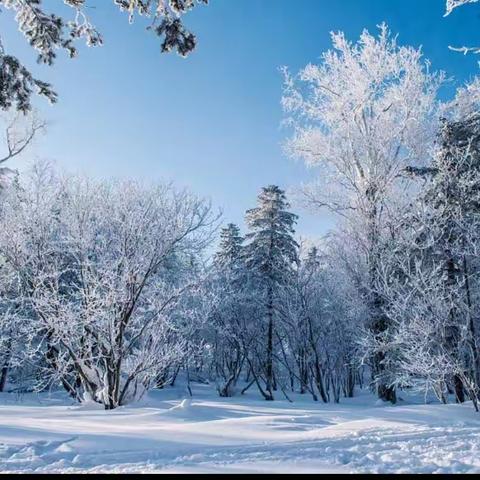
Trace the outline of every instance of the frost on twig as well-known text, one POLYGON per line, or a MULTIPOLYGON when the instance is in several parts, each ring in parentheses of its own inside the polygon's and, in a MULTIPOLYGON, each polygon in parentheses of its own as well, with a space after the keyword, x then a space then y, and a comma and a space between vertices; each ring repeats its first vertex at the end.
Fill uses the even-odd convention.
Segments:
POLYGON ((444 15, 445 16, 447 16, 456 8, 469 3, 474 3, 478 1, 479 0, 447 0, 446 5, 446 11, 444 15))

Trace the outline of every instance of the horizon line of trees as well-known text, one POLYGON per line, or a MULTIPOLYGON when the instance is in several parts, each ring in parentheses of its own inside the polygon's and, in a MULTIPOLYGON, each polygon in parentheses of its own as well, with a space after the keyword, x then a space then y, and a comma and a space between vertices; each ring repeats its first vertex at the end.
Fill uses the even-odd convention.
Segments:
POLYGON ((342 392, 351 397, 357 375, 350 345, 339 327, 350 328, 334 296, 338 287, 325 267, 329 260, 314 247, 300 246, 293 237, 297 216, 289 212, 285 192, 275 185, 264 187, 258 197, 258 206, 245 213, 249 231, 244 238, 232 223, 221 230, 219 249, 211 263, 205 263, 205 253, 215 234, 218 217, 207 202, 167 184, 149 187, 133 182, 96 182, 80 177, 60 176, 48 165, 36 164, 28 178, 13 182, 3 189, 0 210, 0 391, 42 390, 60 385, 77 401, 93 400, 111 409, 139 399, 147 390, 174 383, 180 371, 187 375, 187 389, 191 379, 215 381, 220 396, 234 395, 241 380, 243 393, 254 385, 265 400, 273 400, 278 389, 285 397, 299 385, 302 393, 310 392, 315 399, 339 401, 342 392))

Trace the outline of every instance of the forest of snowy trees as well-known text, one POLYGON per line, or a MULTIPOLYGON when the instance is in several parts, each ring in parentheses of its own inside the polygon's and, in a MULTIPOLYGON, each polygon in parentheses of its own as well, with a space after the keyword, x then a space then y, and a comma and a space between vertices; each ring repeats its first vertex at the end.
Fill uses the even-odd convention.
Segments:
MULTIPOLYGON (((338 402, 362 389, 372 389, 380 399, 395 403, 400 389, 434 393, 441 402, 471 400, 477 410, 480 397, 480 79, 459 88, 451 101, 440 100, 446 74, 433 72, 419 49, 400 45, 384 24, 376 35, 364 31, 356 44, 340 33, 331 34, 334 48, 296 74, 284 69, 283 106, 290 134, 284 148, 289 155, 303 160, 317 172, 317 180, 288 193, 276 184, 263 187, 245 215, 245 229, 223 220, 209 202, 171 184, 144 184, 132 181, 102 181, 60 174, 51 165, 39 162, 20 176, 10 175, 0 188, 0 391, 37 391, 62 387, 76 401, 95 401, 110 409, 138 400, 148 389, 162 389, 180 380, 213 383, 223 398, 255 390, 266 400, 289 398, 290 392, 303 393, 320 402, 338 402), (338 219, 335 229, 319 240, 299 238, 294 231, 301 208, 330 210, 338 219)), ((24 138, 8 145, 11 157, 41 125, 34 123, 24 138)))
POLYGON ((334 252, 298 244, 294 238, 295 214, 290 213, 285 194, 277 185, 263 188, 258 197, 258 205, 246 213, 248 232, 244 237, 233 223, 221 229, 219 246, 212 262, 206 262, 206 248, 210 245, 219 219, 208 202, 168 185, 146 186, 133 182, 94 182, 84 178, 59 176, 49 165, 39 164, 20 182, 13 182, 2 190, 0 230, 1 270, 1 389, 40 390, 54 386, 65 388, 77 401, 94 400, 111 409, 141 397, 146 390, 173 384, 179 372, 197 380, 215 382, 220 396, 230 396, 254 386, 267 401, 296 389, 323 401, 338 401, 342 395, 353 395, 355 383, 363 380, 355 354, 354 322, 358 322, 357 295, 334 265, 334 252))

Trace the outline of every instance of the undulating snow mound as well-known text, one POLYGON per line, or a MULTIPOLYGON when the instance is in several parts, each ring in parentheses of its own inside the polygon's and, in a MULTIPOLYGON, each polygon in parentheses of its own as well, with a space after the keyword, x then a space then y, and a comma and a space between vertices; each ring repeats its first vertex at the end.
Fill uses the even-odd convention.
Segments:
POLYGON ((5 472, 417 472, 480 472, 480 415, 475 413, 470 405, 425 405, 404 401, 395 407, 385 404, 377 405, 375 398, 367 394, 336 404, 315 403, 305 396, 295 395, 293 404, 283 400, 268 402, 260 400, 254 392, 235 398, 218 398, 209 386, 195 386, 193 399, 185 398, 182 391, 168 390, 151 393, 141 404, 107 411, 73 405, 63 397, 63 404, 59 404, 60 395, 14 398, 6 394, 0 395, 0 471, 5 472))

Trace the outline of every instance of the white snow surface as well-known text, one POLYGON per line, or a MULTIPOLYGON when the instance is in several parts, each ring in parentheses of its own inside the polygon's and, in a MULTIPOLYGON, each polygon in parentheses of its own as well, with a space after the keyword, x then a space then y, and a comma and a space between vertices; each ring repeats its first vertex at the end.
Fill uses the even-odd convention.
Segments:
POLYGON ((421 404, 405 400, 394 406, 378 404, 370 394, 362 393, 357 398, 343 400, 341 404, 324 404, 311 401, 307 396, 295 395, 293 404, 283 399, 270 402, 261 401, 254 391, 232 398, 218 398, 211 386, 195 385, 193 399, 187 399, 178 388, 152 392, 139 404, 106 411, 96 404, 74 405, 61 393, 19 396, 12 394, 0 394, 0 472, 62 472, 225 473, 316 472, 321 473, 376 472, 453 473, 480 472, 480 414, 475 413, 471 404, 457 405, 421 404))

